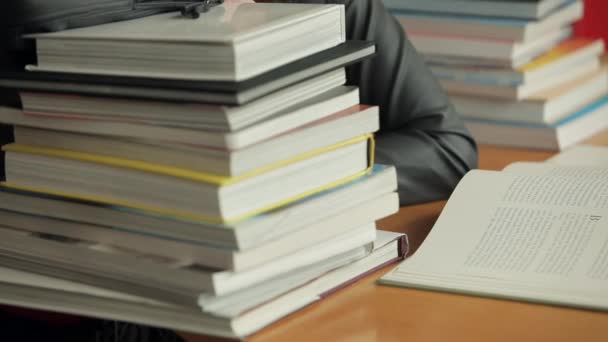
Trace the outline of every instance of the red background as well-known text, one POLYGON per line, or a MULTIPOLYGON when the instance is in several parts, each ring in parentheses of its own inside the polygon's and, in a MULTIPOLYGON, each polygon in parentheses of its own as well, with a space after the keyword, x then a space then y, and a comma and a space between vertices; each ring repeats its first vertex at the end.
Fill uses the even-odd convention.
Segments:
POLYGON ((596 38, 603 38, 606 46, 608 43, 608 0, 585 0, 585 10, 583 19, 575 25, 576 32, 578 35, 596 38))

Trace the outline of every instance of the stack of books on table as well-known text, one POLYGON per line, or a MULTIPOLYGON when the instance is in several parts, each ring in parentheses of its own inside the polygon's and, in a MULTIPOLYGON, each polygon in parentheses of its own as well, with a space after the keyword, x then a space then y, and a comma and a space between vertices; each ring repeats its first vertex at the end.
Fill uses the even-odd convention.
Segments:
POLYGON ((345 66, 373 55, 373 43, 344 40, 344 6, 318 5, 226 3, 193 20, 171 13, 134 20, 35 36, 39 63, 23 73, 3 73, 0 84, 17 89, 23 108, 0 108, 0 122, 14 125, 14 143, 4 146, 6 179, 0 191, 0 302, 10 304, 135 322, 228 337, 242 337, 322 297, 326 293, 403 256, 408 246, 403 234, 376 231, 375 221, 398 211, 395 168, 374 164, 373 132, 379 128, 378 108, 359 104, 358 88, 345 85, 345 66))
POLYGON ((583 15, 583 1, 575 0, 508 1, 492 0, 477 1, 467 0, 449 1, 445 0, 413 1, 384 0, 405 29, 411 42, 424 56, 430 68, 450 97, 456 109, 465 119, 465 123, 479 143, 558 150, 574 144, 608 126, 608 74, 601 57, 604 47, 602 41, 572 36, 572 24, 583 15))

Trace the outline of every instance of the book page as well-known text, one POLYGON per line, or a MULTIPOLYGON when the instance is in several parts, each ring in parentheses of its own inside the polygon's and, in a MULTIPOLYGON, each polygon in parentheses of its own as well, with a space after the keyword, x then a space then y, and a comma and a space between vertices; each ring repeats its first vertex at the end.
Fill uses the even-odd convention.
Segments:
MULTIPOLYGON (((532 172, 515 172, 471 171, 461 182, 451 197, 431 232, 415 254, 386 276, 392 282, 408 282, 413 274, 440 277, 491 279, 496 282, 521 286, 533 284, 561 291, 579 290, 597 294, 606 293, 608 286, 608 169, 599 169, 589 177, 584 178, 564 176, 552 169, 532 172), (556 173, 552 176, 547 176, 548 170, 556 173)), ((570 171, 583 172, 579 169, 570 171)))
POLYGON ((587 145, 577 145, 562 152, 547 160, 549 162, 564 165, 587 165, 608 166, 608 147, 587 145))

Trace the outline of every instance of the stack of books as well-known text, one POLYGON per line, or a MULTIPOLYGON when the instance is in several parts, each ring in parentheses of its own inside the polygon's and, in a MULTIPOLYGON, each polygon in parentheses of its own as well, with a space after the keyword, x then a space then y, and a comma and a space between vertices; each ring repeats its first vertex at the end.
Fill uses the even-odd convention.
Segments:
POLYGON ((601 40, 574 37, 572 24, 583 16, 583 1, 577 0, 505 1, 495 0, 474 1, 470 0, 448 1, 444 0, 412 1, 384 0, 405 29, 411 42, 424 56, 430 68, 452 100, 456 109, 465 119, 465 123, 477 141, 481 143, 520 147, 559 150, 574 144, 608 126, 608 73, 602 58, 604 46, 601 40))
POLYGON ((332 5, 229 3, 211 9, 195 21, 173 12, 140 19, 29 37, 36 40, 38 62, 26 71, 1 74, 1 84, 18 90, 23 108, 0 108, 0 122, 14 125, 14 143, 4 146, 6 179, 0 188, 0 300, 4 303, 148 324, 227 337, 244 337, 378 267, 402 258, 408 247, 403 234, 376 231, 375 221, 399 210, 395 168, 374 164, 374 132, 379 128, 378 107, 360 105, 357 87, 346 86, 345 66, 374 54, 373 42, 345 41, 344 6, 332 5))

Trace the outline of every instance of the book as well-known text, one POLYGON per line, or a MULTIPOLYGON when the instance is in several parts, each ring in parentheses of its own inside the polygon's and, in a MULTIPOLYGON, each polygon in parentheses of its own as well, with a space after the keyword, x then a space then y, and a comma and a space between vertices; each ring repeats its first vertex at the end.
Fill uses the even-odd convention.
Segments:
MULTIPOLYGON (((24 115, 18 110, 6 107, 0 108, 0 122, 16 124, 13 130, 15 141, 22 144, 60 149, 140 161, 166 166, 230 177, 239 176, 305 153, 368 133, 377 131, 379 126, 378 108, 361 105, 351 107, 339 112, 254 144, 237 150, 219 149, 206 146, 155 140, 160 136, 151 136, 155 128, 150 127, 146 134, 150 135, 150 139, 133 139, 127 136, 109 139, 97 133, 113 133, 112 128, 118 128, 125 136, 130 132, 121 125, 88 124, 84 126, 80 123, 69 120, 42 118, 38 119, 32 116, 24 115), (76 130, 84 128, 92 134, 77 134, 64 131, 76 130), (35 126, 49 129, 39 129, 35 126)), ((256 140, 260 138, 255 135, 257 128, 253 126, 244 130, 246 135, 256 140)), ((172 132, 176 134, 186 131, 166 127, 159 130, 164 133, 172 132)), ((261 125, 271 129, 273 122, 282 123, 280 117, 261 125)), ((176 139, 189 140, 188 137, 175 135, 176 139)), ((191 129, 192 138, 199 139, 191 129)))
POLYGON ((608 310, 607 290, 608 215, 605 192, 608 187, 608 167, 594 167, 561 166, 553 163, 514 163, 501 172, 476 170, 467 174, 457 186, 428 236, 414 255, 381 278, 380 283, 384 284, 518 300, 599 310, 608 310))
POLYGON ((376 235, 375 223, 363 224, 325 240, 311 247, 307 247, 248 270, 236 271, 210 268, 186 261, 166 258, 155 255, 138 253, 128 250, 113 248, 109 246, 89 243, 74 239, 52 239, 26 232, 4 229, 0 246, 0 265, 111 289, 136 295, 151 297, 166 302, 187 306, 196 306, 201 294, 220 296, 244 289, 276 278, 280 276, 361 247, 373 241, 376 235))
MULTIPOLYGON (((142 100, 41 92, 21 92, 20 97, 23 111, 30 114, 48 117, 70 118, 84 120, 120 122, 196 129, 223 132, 236 131, 268 119, 309 108, 314 112, 336 112, 359 103, 355 87, 343 87, 346 77, 343 69, 339 69, 283 89, 262 98, 240 106, 213 105, 198 103, 142 100), (344 99, 349 91, 356 100, 347 103, 344 99)), ((309 117, 316 117, 310 113, 309 117)))
POLYGON ((126 76, 122 75, 116 76, 80 74, 54 72, 0 71, 0 86, 30 91, 49 92, 103 96, 118 98, 138 98, 142 99, 210 103, 230 105, 242 105, 303 81, 355 63, 371 56, 376 52, 373 42, 349 40, 336 46, 290 63, 244 81, 233 82, 227 81, 199 81, 175 79, 158 79, 126 76))
MULTIPOLYGON (((120 236, 124 243, 136 242, 135 234, 165 240, 167 253, 173 252, 175 258, 186 259, 194 258, 187 248, 176 249, 171 247, 171 241, 215 246, 238 250, 250 249, 282 236, 315 224, 348 209, 359 205, 368 199, 374 198, 397 190, 396 172, 394 167, 376 164, 369 173, 344 184, 282 206, 276 209, 243 220, 221 224, 199 220, 191 220, 128 207, 103 204, 98 202, 79 200, 36 192, 17 190, 6 187, 0 187, 0 206, 3 210, 2 216, 7 225, 26 230, 47 226, 65 234, 83 234, 74 237, 91 240, 117 241, 111 236, 120 236), (20 216, 17 220, 10 219, 9 214, 20 216), (93 233, 89 226, 97 228, 95 235, 88 235, 93 233)), ((158 248, 158 253, 165 251, 158 248)))
POLYGON ((549 14, 560 6, 568 2, 568 0, 554 0, 520 1, 488 0, 479 1, 465 0, 410 0, 406 1, 400 0, 384 0, 385 6, 392 10, 399 10, 414 11, 436 13, 442 13, 496 17, 503 17, 529 19, 540 19, 549 14))
MULTIPOLYGON (((517 67, 523 64, 571 36, 572 32, 572 27, 564 27, 548 32, 540 37, 533 40, 522 42, 493 39, 484 39, 468 37, 448 36, 420 33, 409 33, 408 37, 416 49, 424 55, 439 56, 445 59, 452 57, 459 58, 465 58, 471 60, 480 59, 484 59, 486 64, 490 61, 497 65, 508 65, 517 67)), ((441 68, 441 64, 436 68, 441 68)), ((472 64, 473 68, 477 65, 472 64)), ((455 73, 460 70, 456 69, 455 73)))
POLYGON ((587 59, 569 67, 567 72, 555 72, 550 75, 523 83, 515 84, 503 84, 488 82, 483 82, 466 80, 440 79, 439 82, 446 91, 451 94, 482 96, 492 98, 502 99, 521 100, 526 99, 536 93, 547 90, 562 84, 566 84, 574 81, 592 72, 598 72, 601 67, 601 63, 599 58, 587 58, 587 59))
POLYGON ((337 45, 345 41, 345 19, 344 6, 335 5, 227 2, 222 5, 213 7, 199 20, 190 20, 177 13, 165 13, 136 19, 49 33, 39 33, 26 35, 36 41, 37 64, 28 66, 29 71, 50 71, 176 79, 241 81, 251 78, 278 67, 337 45))
MULTIPOLYGON (((300 287, 312 282, 319 286, 322 282, 324 290, 321 294, 321 298, 325 297, 336 291, 353 283, 362 277, 407 255, 409 246, 407 235, 378 229, 376 239, 366 252, 365 257, 358 257, 349 264, 336 267, 337 262, 322 261, 322 265, 311 267, 281 277, 280 282, 271 286, 264 284, 259 287, 252 287, 223 296, 216 296, 200 295, 198 303, 203 312, 208 312, 218 316, 232 317, 269 300, 294 288, 300 287), (356 269, 369 270, 362 273, 356 269)), ((342 262, 347 259, 342 257, 342 262)))
POLYGON ((520 101, 457 95, 451 95, 450 99, 455 108, 463 117, 514 122, 525 122, 537 124, 547 124, 555 122, 598 98, 608 91, 608 70, 605 64, 599 72, 592 72, 578 79, 556 87, 530 95, 529 98, 520 101))
MULTIPOLYGON (((21 112, 12 108, 4 107, 0 108, 0 122, 8 124, 79 133, 91 134, 99 136, 116 137, 131 140, 138 140, 143 144, 165 144, 186 150, 188 145, 193 149, 210 149, 218 151, 228 151, 239 150, 257 145, 282 136, 301 130, 303 134, 311 130, 323 131, 323 122, 356 117, 358 113, 365 112, 365 117, 372 121, 377 120, 378 112, 377 107, 362 107, 355 104, 348 108, 344 107, 358 101, 358 90, 341 88, 327 94, 333 98, 318 104, 310 101, 302 108, 295 109, 285 115, 280 115, 233 132, 223 132, 148 124, 114 121, 101 121, 70 117, 61 117, 21 112), (319 109, 313 114, 309 114, 312 109, 319 109), (337 112, 327 112, 337 108, 337 112)), ((293 145, 299 144, 294 140, 293 145)))
POLYGON ((478 143, 504 146, 521 147, 537 149, 562 150, 608 127, 608 95, 605 94, 584 107, 552 123, 546 124, 534 124, 526 122, 511 122, 494 120, 474 119, 465 119, 465 125, 478 143))
POLYGON ((227 177, 132 160, 36 146, 22 145, 13 143, 2 147, 5 153, 6 186, 111 204, 117 204, 172 215, 221 223, 240 220, 281 206, 359 177, 371 170, 373 163, 373 135, 370 133, 299 155, 236 177, 227 177))
POLYGON ((608 166, 608 148, 603 146, 599 146, 580 144, 563 151, 548 159, 547 162, 555 163, 560 165, 587 166, 608 166))
POLYGON ((503 39, 521 42, 536 39, 548 32, 573 23, 583 16, 583 2, 579 0, 567 1, 548 16, 538 20, 530 20, 524 19, 458 15, 416 12, 395 10, 391 11, 410 34, 438 34, 448 36, 463 36, 494 39, 503 39))
POLYGON ((591 59, 595 59, 601 56, 604 50, 604 45, 602 40, 575 37, 563 41, 550 49, 544 49, 543 53, 530 61, 519 67, 513 68, 491 68, 477 65, 455 67, 437 66, 431 65, 431 69, 434 75, 439 78, 469 82, 473 83, 515 85, 538 82, 545 78, 550 77, 559 72, 570 69, 586 62, 591 59))
MULTIPOLYGON (((51 235, 63 238, 74 239, 88 243, 101 245, 120 250, 125 250, 144 255, 152 255, 217 269, 225 269, 237 272, 250 269, 286 255, 312 246, 364 224, 378 220, 397 211, 399 202, 396 193, 387 193, 380 196, 365 198, 362 203, 347 208, 335 214, 333 213, 322 219, 297 229, 287 228, 266 241, 245 249, 234 249, 206 243, 183 240, 174 240, 76 222, 53 219, 48 217, 40 217, 8 211, 0 210, 0 216, 3 226, 33 233, 51 235)), ((129 259, 131 255, 124 255, 123 259, 129 259)))
POLYGON ((312 280, 279 296, 274 297, 251 309, 233 316, 228 319, 219 315, 219 308, 216 315, 204 312, 199 308, 176 306, 148 298, 105 289, 80 283, 4 267, 0 269, 0 302, 7 304, 114 320, 126 321, 184 331, 235 338, 249 335, 278 319, 322 299, 337 289, 345 286, 359 278, 403 257, 407 251, 407 241, 404 235, 379 230, 372 251, 366 257, 324 273, 312 280))

